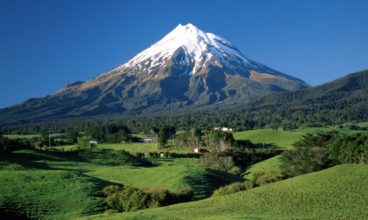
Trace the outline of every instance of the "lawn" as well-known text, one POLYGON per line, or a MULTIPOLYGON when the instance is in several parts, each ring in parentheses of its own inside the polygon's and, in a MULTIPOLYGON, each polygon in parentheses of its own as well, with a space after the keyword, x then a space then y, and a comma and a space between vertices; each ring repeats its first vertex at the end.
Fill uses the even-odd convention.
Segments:
POLYGON ((85 219, 335 219, 366 219, 368 215, 368 165, 341 165, 323 171, 312 173, 245 191, 219 197, 211 198, 199 201, 159 208, 128 213, 118 214, 109 214, 90 216, 85 219))

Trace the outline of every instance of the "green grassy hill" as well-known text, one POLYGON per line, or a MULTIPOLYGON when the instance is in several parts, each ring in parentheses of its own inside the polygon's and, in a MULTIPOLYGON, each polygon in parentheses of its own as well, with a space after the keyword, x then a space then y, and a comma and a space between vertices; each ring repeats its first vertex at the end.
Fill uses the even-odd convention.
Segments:
POLYGON ((283 156, 279 155, 260 162, 259 162, 248 167, 246 171, 244 172, 243 177, 250 180, 253 179, 253 175, 251 174, 258 172, 264 172, 277 171, 281 171, 281 163, 282 165, 281 157, 283 156))
POLYGON ((198 159, 176 159, 172 162, 168 162, 161 166, 153 167, 150 168, 121 166, 113 167, 103 167, 91 172, 86 173, 87 175, 116 183, 120 183, 125 185, 129 185, 140 188, 152 187, 155 188, 165 188, 170 190, 176 192, 186 187, 190 187, 194 190, 195 198, 201 198, 210 196, 214 190, 223 185, 235 182, 239 182, 243 180, 242 178, 227 173, 206 168, 198 164, 198 159))
POLYGON ((176 192, 187 186, 192 188, 196 199, 210 196, 214 190, 223 185, 242 180, 242 178, 203 167, 198 163, 198 159, 159 159, 160 166, 152 166, 131 155, 108 149, 95 149, 91 151, 86 151, 75 154, 71 152, 48 152, 37 150, 20 150, 4 155, 0 155, 0 219, 10 219, 16 217, 14 216, 35 219, 72 219, 86 215, 90 215, 102 211, 102 206, 103 199, 101 191, 107 185, 122 183, 136 187, 166 188, 172 191, 176 192))
POLYGON ((297 177, 245 191, 228 195, 208 199, 200 201, 135 212, 119 214, 108 214, 91 216, 86 219, 366 219, 368 215, 368 165, 341 165, 326 170, 297 177))

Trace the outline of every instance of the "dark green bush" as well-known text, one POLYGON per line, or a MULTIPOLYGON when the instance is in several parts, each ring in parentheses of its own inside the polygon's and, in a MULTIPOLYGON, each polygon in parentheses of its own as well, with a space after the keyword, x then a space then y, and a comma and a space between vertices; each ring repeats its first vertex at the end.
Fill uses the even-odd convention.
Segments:
POLYGON ((136 155, 136 157, 141 159, 145 158, 145 154, 141 152, 137 152, 136 155))
POLYGON ((149 208, 165 206, 168 205, 192 200, 193 196, 193 191, 189 188, 185 188, 178 193, 173 193, 166 189, 147 188, 141 189, 143 190, 132 187, 126 186, 119 186, 113 185, 104 188, 103 191, 106 197, 105 201, 109 208, 109 212, 121 212, 132 211, 149 208))
POLYGON ((331 143, 337 135, 337 133, 322 133, 318 134, 308 134, 294 144, 294 149, 284 152, 282 157, 283 161, 283 173, 288 176, 295 176, 306 173, 318 171, 335 165, 334 161, 330 157, 329 151, 329 147, 331 143))
POLYGON ((338 164, 353 163, 368 163, 368 133, 364 132, 360 133, 346 134, 331 133, 309 134, 305 135, 302 139, 294 144, 294 150, 286 151, 283 155, 283 173, 288 176, 294 176, 306 173, 318 171, 338 164))
POLYGON ((272 171, 270 172, 257 172, 253 173, 254 183, 259 186, 279 181, 283 179, 284 179, 284 175, 281 172, 277 171, 272 171))
POLYGON ((368 163, 368 133, 357 133, 350 135, 339 135, 332 143, 329 149, 331 158, 338 163, 368 163))
POLYGON ((212 196, 214 197, 219 196, 225 195, 242 191, 250 189, 254 187, 254 186, 253 182, 249 181, 244 181, 246 182, 238 182, 221 187, 219 189, 215 190, 212 196))

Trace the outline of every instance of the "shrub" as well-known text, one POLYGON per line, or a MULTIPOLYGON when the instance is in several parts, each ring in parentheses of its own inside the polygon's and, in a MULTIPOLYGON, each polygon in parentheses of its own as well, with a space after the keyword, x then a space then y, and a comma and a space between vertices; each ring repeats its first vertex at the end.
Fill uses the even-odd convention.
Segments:
POLYGON ((279 181, 283 179, 284 179, 284 175, 281 172, 277 171, 264 172, 260 171, 262 172, 257 172, 253 173, 253 175, 254 183, 259 186, 279 181))
POLYGON ((150 195, 150 197, 151 201, 149 206, 152 207, 157 207, 173 204, 173 199, 174 195, 170 191, 166 189, 149 188, 145 188, 141 190, 150 195))
POLYGON ((146 188, 141 190, 133 187, 125 186, 120 186, 112 185, 104 188, 103 191, 106 197, 105 201, 109 208, 108 211, 111 212, 119 212, 134 211, 142 209, 149 208, 164 206, 181 202, 191 201, 193 197, 193 190, 190 188, 185 188, 178 193, 173 193, 166 189, 146 188))
POLYGON ((144 159, 145 158, 145 154, 141 152, 137 152, 136 155, 137 158, 144 159))
POLYGON ((239 182, 224 186, 219 188, 220 189, 215 190, 212 196, 215 197, 229 194, 234 193, 241 191, 247 190, 253 188, 254 186, 253 182, 249 181, 244 181, 246 182, 239 182))
POLYGON ((122 190, 119 194, 117 194, 119 198, 119 204, 122 211, 134 211, 142 209, 148 208, 151 202, 150 199, 150 195, 136 188, 132 187, 126 187, 126 188, 122 190))
POLYGON ((329 149, 331 158, 338 163, 368 163, 368 133, 358 133, 350 135, 341 135, 336 138, 332 143, 329 149))
POLYGON ((188 187, 186 187, 182 189, 176 194, 175 193, 175 198, 174 203, 177 203, 190 201, 192 200, 194 196, 194 192, 192 188, 188 187))
POLYGON ((294 149, 290 151, 286 151, 283 155, 283 173, 289 176, 294 176, 302 174, 321 170, 338 164, 351 163, 368 163, 368 133, 356 133, 348 135, 347 134, 327 133, 321 134, 309 134, 305 136, 299 141, 294 144, 294 149))
POLYGON ((227 171, 234 170, 234 171, 237 169, 233 160, 233 158, 222 153, 213 152, 209 152, 209 153, 204 154, 202 158, 201 159, 201 163, 206 166, 211 168, 223 171, 227 171))

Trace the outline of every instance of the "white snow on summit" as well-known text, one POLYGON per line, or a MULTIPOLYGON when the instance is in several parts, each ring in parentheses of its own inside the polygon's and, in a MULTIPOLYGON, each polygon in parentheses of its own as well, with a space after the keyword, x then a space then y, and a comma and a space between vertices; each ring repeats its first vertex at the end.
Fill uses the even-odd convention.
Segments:
POLYGON ((142 63, 146 64, 151 63, 149 68, 159 65, 164 61, 170 58, 179 48, 183 48, 187 54, 185 62, 188 63, 194 63, 194 67, 191 73, 195 75, 198 66, 211 59, 213 56, 225 63, 228 64, 228 60, 234 61, 242 65, 251 65, 248 59, 234 46, 228 41, 212 33, 205 33, 190 23, 186 25, 180 24, 162 39, 137 55, 123 65, 116 69, 124 69, 124 68, 142 64, 142 63))

